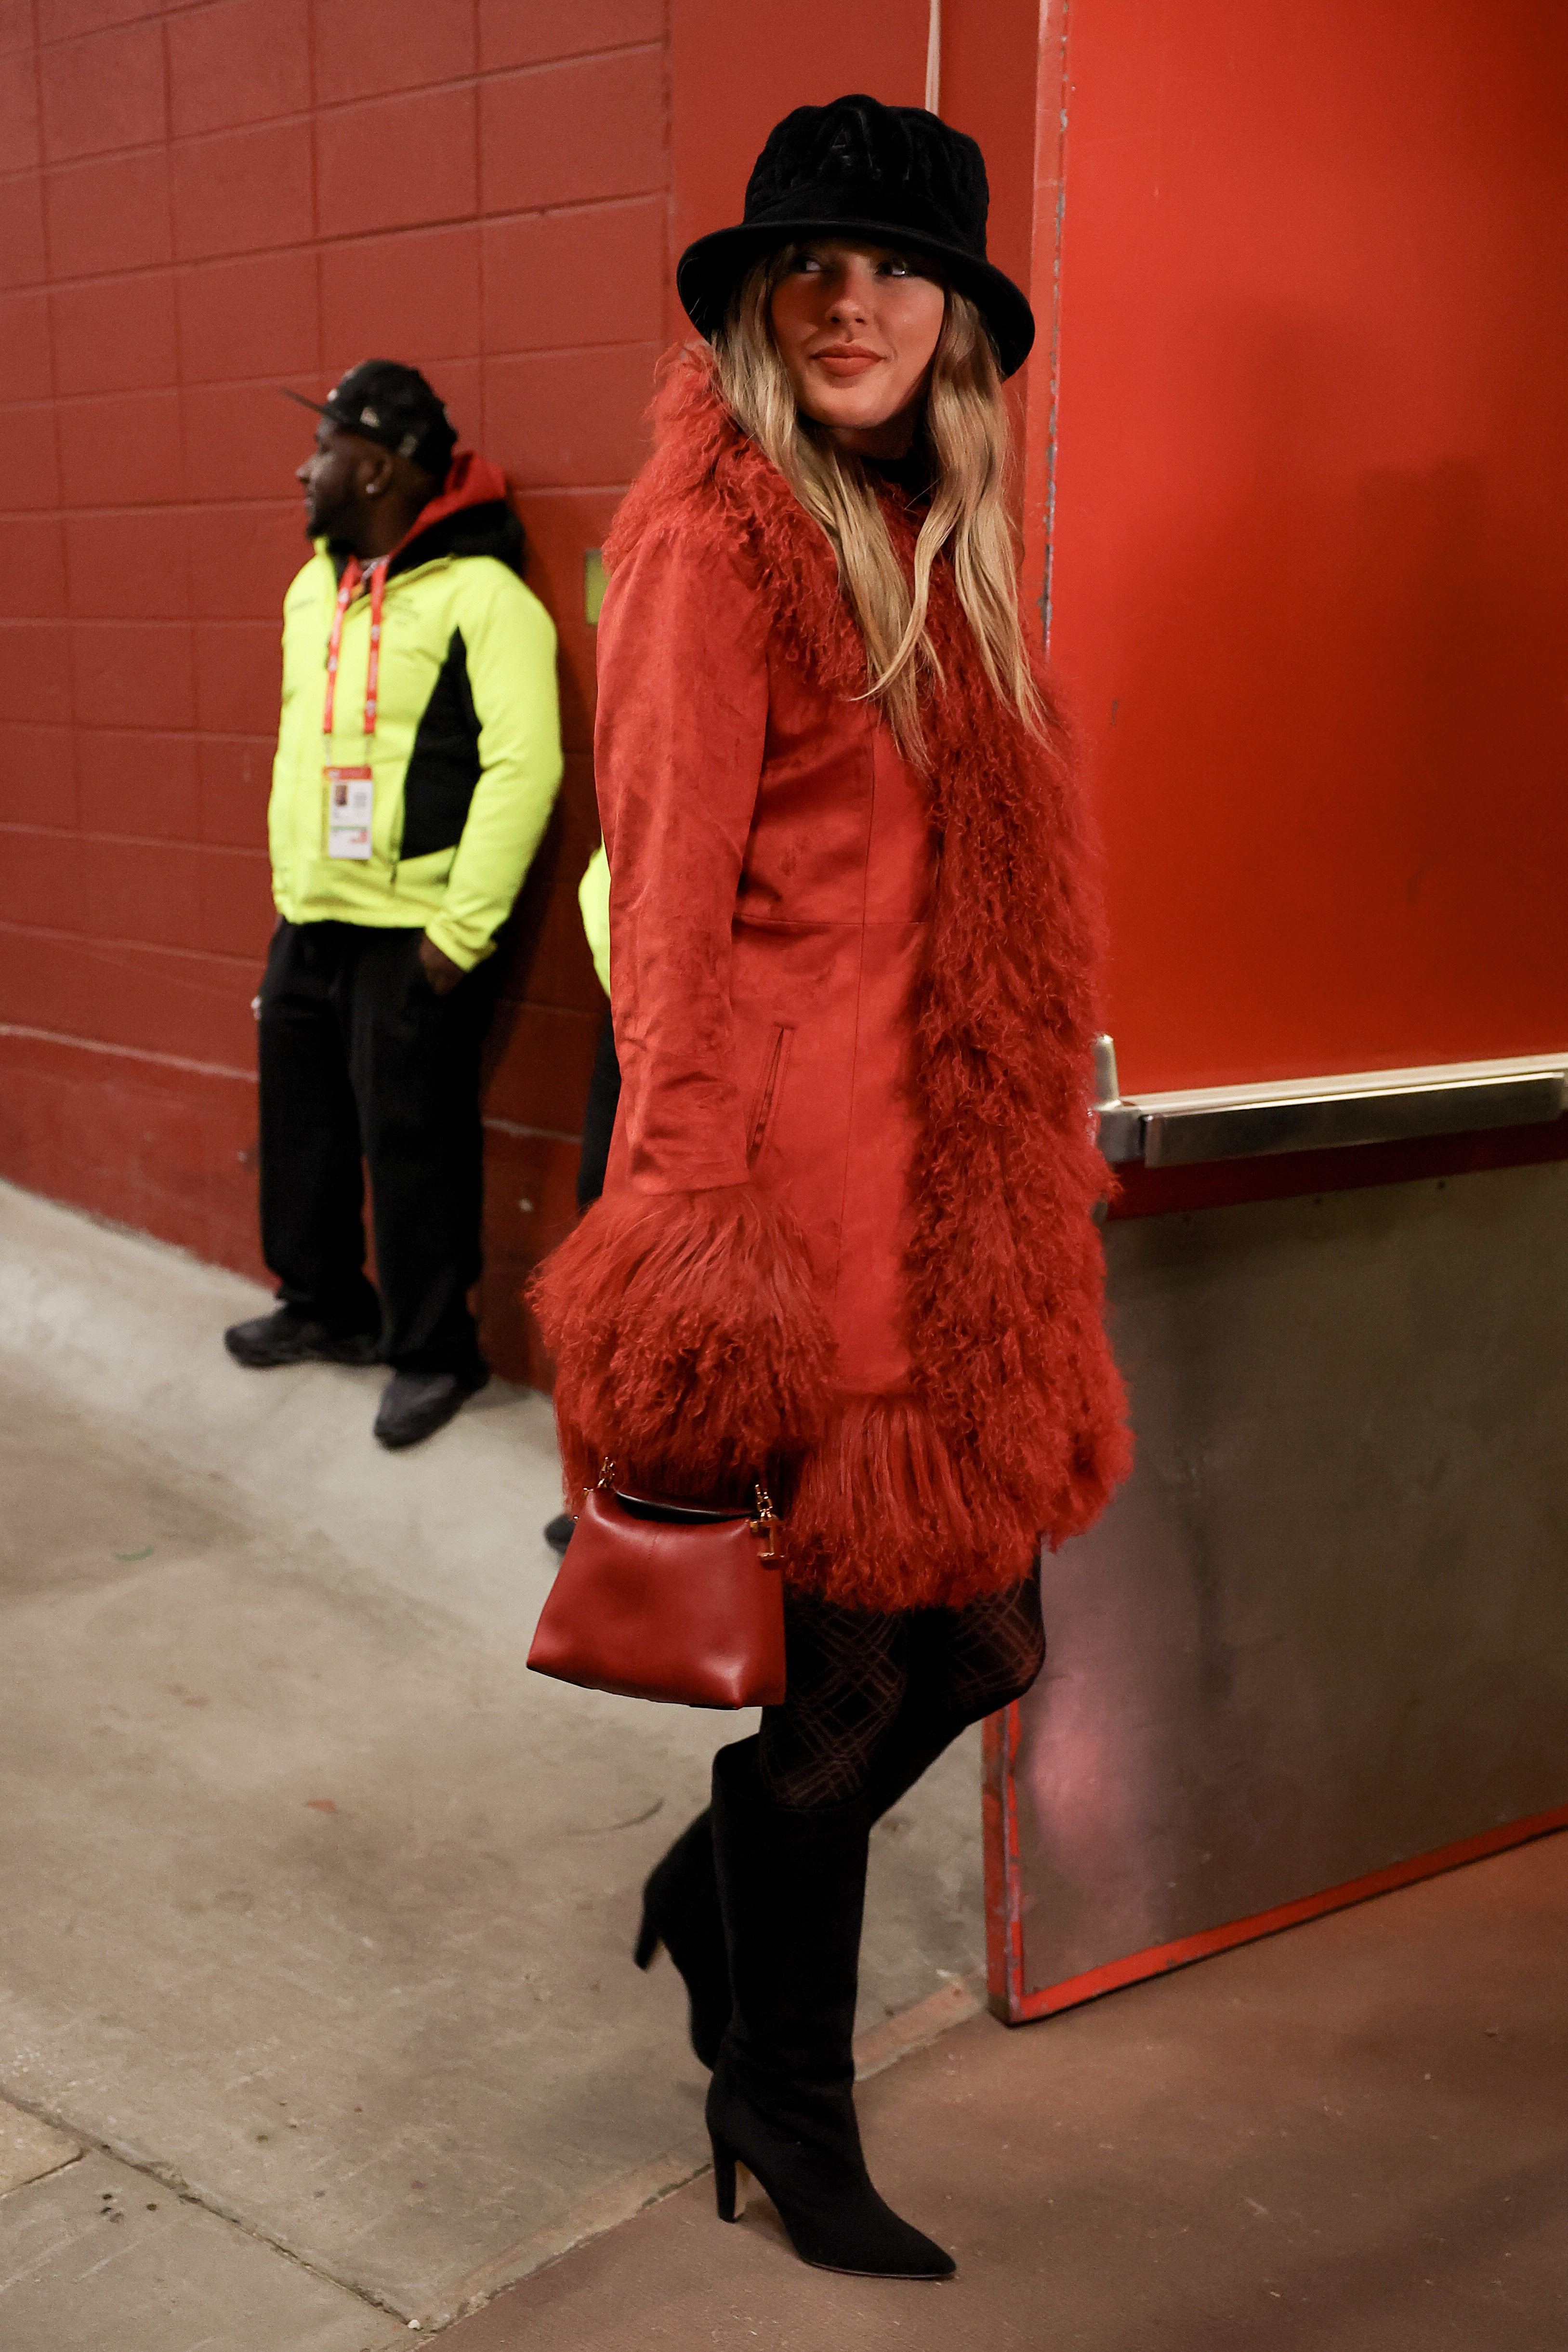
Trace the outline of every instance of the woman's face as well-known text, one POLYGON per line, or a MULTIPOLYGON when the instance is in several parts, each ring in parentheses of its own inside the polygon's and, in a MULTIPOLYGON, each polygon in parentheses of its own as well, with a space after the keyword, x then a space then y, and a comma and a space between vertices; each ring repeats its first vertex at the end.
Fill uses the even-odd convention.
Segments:
POLYGON ((770 315, 774 335, 801 412, 827 428, 838 444, 860 456, 893 459, 907 453, 918 425, 933 356, 946 312, 946 292, 928 262, 896 249, 852 240, 827 239, 801 246, 773 293, 770 315))

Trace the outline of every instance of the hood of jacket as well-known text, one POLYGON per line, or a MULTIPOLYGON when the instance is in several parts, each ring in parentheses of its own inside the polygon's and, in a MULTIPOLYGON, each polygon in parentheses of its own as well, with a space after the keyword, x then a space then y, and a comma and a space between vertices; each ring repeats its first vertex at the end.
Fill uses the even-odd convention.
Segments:
MULTIPOLYGON (((524 530, 511 506, 507 483, 501 468, 474 451, 461 448, 455 453, 442 490, 423 509, 405 537, 392 552, 387 566, 387 579, 443 557, 492 556, 521 577, 526 551, 524 530)), ((351 551, 340 541, 330 541, 327 547, 340 575, 351 551)))

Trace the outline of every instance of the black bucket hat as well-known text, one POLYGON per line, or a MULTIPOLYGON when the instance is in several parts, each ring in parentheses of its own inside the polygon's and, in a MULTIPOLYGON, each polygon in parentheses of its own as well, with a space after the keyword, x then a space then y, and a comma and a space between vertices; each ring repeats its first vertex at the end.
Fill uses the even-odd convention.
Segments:
POLYGON ((418 370, 395 361, 366 360, 349 369, 321 403, 288 389, 287 396, 328 419, 330 424, 406 457, 439 481, 444 479, 457 438, 444 404, 418 370))
POLYGON ((1034 341, 1034 319, 1025 294, 985 257, 989 185, 977 143, 922 108, 887 107, 867 95, 851 94, 824 106, 797 108, 772 130, 748 181, 742 224, 699 238, 682 256, 675 273, 682 303, 697 331, 711 339, 722 326, 733 289, 756 260, 792 239, 835 235, 865 236, 888 245, 912 248, 938 261, 950 282, 977 303, 1006 377, 1020 367, 1034 341))

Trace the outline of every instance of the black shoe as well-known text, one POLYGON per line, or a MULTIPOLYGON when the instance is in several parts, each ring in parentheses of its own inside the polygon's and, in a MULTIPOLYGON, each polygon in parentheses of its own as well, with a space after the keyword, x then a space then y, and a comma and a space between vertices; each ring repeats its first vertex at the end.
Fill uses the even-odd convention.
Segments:
POLYGON ((956 2264, 946 2252, 893 2211, 871 2184, 862 2151, 852 2097, 852 2039, 870 1818, 866 1801, 797 1811, 772 1804, 757 1780, 755 1738, 718 1752, 714 1767, 714 1843, 734 2003, 706 2105, 720 2219, 737 2219, 737 2165, 753 2172, 771 2200, 799 2256, 812 2265, 858 2275, 933 2280, 952 2275, 956 2264))
POLYGON ((379 1335, 367 1332, 335 1334, 323 1323, 285 1304, 267 1315, 229 1327, 224 1333, 225 1348, 236 1361, 249 1368, 267 1368, 315 1360, 354 1366, 373 1364, 379 1358, 379 1335))
POLYGON ((373 1436, 388 1450, 400 1450, 422 1442, 453 1419, 466 1400, 488 1382, 487 1368, 470 1373, 396 1371, 383 1393, 373 1426, 373 1436))
POLYGON ((692 2046, 701 2063, 712 2070, 732 2011, 729 1974, 715 1863, 711 1811, 704 1811, 668 1851, 645 1883, 641 1929, 633 1955, 635 1965, 646 1971, 662 1944, 685 1982, 689 2000, 689 2031, 692 2046))
POLYGON ((559 1556, 564 1556, 576 1526, 574 1515, 563 1512, 548 1523, 543 1530, 546 1542, 559 1556))

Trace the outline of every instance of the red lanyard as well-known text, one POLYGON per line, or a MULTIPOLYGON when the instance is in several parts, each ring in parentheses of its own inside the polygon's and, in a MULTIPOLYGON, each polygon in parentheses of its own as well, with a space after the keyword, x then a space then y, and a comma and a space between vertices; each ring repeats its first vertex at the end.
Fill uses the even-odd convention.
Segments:
MULTIPOLYGON (((366 576, 356 555, 350 557, 340 582, 328 649, 326 693, 322 731, 329 738, 333 730, 336 685, 344 618, 358 587, 366 576)), ((371 566, 369 573, 371 602, 370 645, 362 731, 368 742, 373 737, 376 724, 383 598, 386 566, 384 558, 371 566)))

